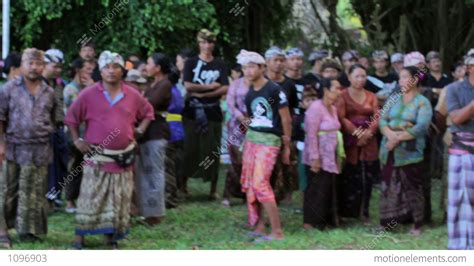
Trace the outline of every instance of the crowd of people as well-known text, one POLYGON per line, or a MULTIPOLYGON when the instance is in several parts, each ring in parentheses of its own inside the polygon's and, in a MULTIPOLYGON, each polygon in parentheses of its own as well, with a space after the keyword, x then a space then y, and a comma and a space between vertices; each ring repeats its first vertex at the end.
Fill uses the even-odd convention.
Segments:
POLYGON ((15 228, 20 241, 31 242, 40 241, 47 233, 49 212, 64 208, 66 212, 75 215, 75 249, 83 249, 86 235, 103 234, 107 245, 116 250, 119 241, 129 233, 132 217, 149 226, 156 226, 162 222, 168 208, 176 208, 188 195, 188 178, 201 178, 210 183, 209 200, 221 199, 217 187, 222 153, 229 155, 222 201, 223 207, 232 207, 231 198, 241 198, 247 203, 249 236, 257 242, 282 240, 284 235, 279 212, 280 203, 301 200, 302 226, 305 230, 334 228, 354 218, 370 226, 370 206, 374 184, 380 184, 379 230, 390 231, 399 224, 413 224, 409 233, 415 237, 422 234, 423 226, 432 222, 431 178, 442 178, 443 190, 442 200, 448 231, 448 249, 474 249, 474 48, 453 66, 449 74, 443 73, 441 55, 433 50, 425 55, 417 51, 389 55, 383 50, 374 51, 369 59, 352 50, 345 51, 339 59, 329 50, 315 50, 307 58, 299 48, 282 49, 274 45, 262 54, 241 49, 232 68, 213 55, 217 35, 203 28, 197 35, 198 55, 191 49, 183 49, 174 60, 163 52, 152 53, 144 62, 135 55, 123 58, 120 54, 106 50, 96 59, 96 48, 92 42, 81 45, 78 58, 69 63, 70 75, 62 72, 66 65, 63 52, 57 49, 42 50, 29 48, 20 53, 11 52, 2 64, 6 79, 0 90, 0 161, 3 167, 0 176, 0 247, 12 248, 9 229, 15 228), (304 74, 305 62, 310 64, 310 71, 304 74))

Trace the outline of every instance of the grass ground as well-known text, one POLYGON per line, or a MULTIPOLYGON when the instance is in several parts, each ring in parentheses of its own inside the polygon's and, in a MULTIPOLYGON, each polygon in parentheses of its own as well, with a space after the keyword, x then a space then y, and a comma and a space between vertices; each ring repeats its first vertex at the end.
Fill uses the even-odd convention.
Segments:
MULTIPOLYGON (((120 249, 176 249, 180 250, 199 249, 335 249, 401 249, 405 250, 420 249, 446 249, 447 241, 447 233, 446 226, 441 222, 443 213, 439 207, 439 200, 441 189, 441 183, 438 179, 433 181, 432 198, 434 221, 433 225, 425 226, 422 236, 413 237, 408 234, 409 226, 396 226, 396 231, 379 235, 374 232, 378 219, 378 209, 379 189, 375 186, 371 206, 371 226, 365 226, 360 222, 353 220, 346 223, 343 227, 321 231, 315 230, 307 231, 302 229, 302 214, 297 214, 294 210, 299 207, 300 198, 295 193, 293 204, 280 206, 280 214, 285 235, 285 240, 268 243, 254 244, 246 237, 247 231, 243 226, 247 220, 246 206, 237 199, 233 200, 234 206, 230 208, 224 208, 219 201, 213 202, 207 201, 207 194, 209 190, 209 183, 204 183, 198 179, 192 179, 189 185, 191 197, 180 205, 177 209, 168 210, 166 218, 163 223, 153 229, 139 224, 133 224, 128 238, 120 242, 120 249)), ((70 249, 74 236, 74 216, 63 212, 56 212, 49 216, 49 233, 42 243, 18 243, 16 235, 12 234, 15 249, 70 249)), ((87 249, 103 249, 101 236, 91 236, 86 238, 87 249)), ((223 171, 221 171, 220 179, 220 192, 224 182, 223 171)))

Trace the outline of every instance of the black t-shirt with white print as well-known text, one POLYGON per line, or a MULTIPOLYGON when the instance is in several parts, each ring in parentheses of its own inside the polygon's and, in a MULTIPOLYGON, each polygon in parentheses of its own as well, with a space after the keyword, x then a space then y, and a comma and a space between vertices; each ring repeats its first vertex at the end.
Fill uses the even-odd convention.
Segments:
POLYGON ((283 133, 281 118, 279 112, 280 108, 288 107, 288 102, 287 97, 280 86, 269 80, 261 89, 257 91, 251 85, 245 99, 246 108, 251 119, 250 128, 255 131, 274 134, 280 137, 283 133))
POLYGON ((308 81, 303 77, 302 77, 298 79, 289 78, 295 85, 296 94, 297 102, 296 106, 293 109, 292 114, 295 115, 299 115, 303 113, 304 111, 301 107, 301 103, 302 101, 304 88, 308 83, 308 81))
POLYGON ((293 112, 296 107, 297 109, 299 104, 296 92, 296 88, 294 82, 290 79, 288 77, 284 76, 284 81, 280 82, 274 82, 276 83, 280 86, 283 91, 286 94, 290 110, 291 114, 293 112))
MULTIPOLYGON (((223 60, 216 58, 209 62, 202 60, 197 56, 186 60, 183 72, 183 81, 204 85, 202 84, 210 84, 214 82, 218 82, 222 85, 229 85, 228 76, 229 72, 227 67, 223 60)), ((194 108, 190 107, 190 100, 194 98, 199 100, 200 103, 205 104, 214 104, 216 105, 209 108, 205 108, 205 112, 208 120, 220 122, 224 119, 222 113, 219 103, 220 103, 220 97, 204 98, 186 97, 184 110, 183 111, 183 116, 190 119, 194 119, 195 115, 194 108)), ((213 91, 212 90, 199 92, 202 93, 213 91)))

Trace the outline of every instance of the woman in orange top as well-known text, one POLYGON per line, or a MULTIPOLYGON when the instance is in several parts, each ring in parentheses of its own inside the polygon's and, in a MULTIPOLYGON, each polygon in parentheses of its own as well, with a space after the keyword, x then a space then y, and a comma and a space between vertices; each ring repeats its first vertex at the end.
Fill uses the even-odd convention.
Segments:
POLYGON ((343 176, 339 180, 339 214, 343 217, 359 217, 367 223, 369 214, 369 204, 373 181, 379 173, 378 152, 378 142, 376 137, 379 115, 377 98, 374 93, 368 91, 364 89, 367 78, 366 70, 362 65, 356 64, 349 69, 349 78, 351 85, 341 95, 337 104, 338 115, 342 126, 342 131, 344 135, 344 143, 347 159, 343 172, 343 176))

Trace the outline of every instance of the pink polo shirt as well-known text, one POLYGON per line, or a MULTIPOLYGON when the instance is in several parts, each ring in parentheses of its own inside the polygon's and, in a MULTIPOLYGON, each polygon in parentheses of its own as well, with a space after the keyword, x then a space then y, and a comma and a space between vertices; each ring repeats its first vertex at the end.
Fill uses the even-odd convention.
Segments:
MULTIPOLYGON (((69 108, 65 120, 65 124, 71 126, 78 126, 84 122, 86 126, 84 139, 91 144, 98 145, 102 144, 104 148, 114 150, 125 149, 134 139, 134 129, 136 123, 145 119, 149 119, 154 120, 154 112, 153 108, 147 100, 140 94, 136 90, 122 82, 122 87, 123 97, 119 100, 112 103, 105 97, 103 83, 99 82, 83 90, 69 108)), ((104 171, 111 172, 120 172, 125 170, 114 163, 106 164, 104 171)))

